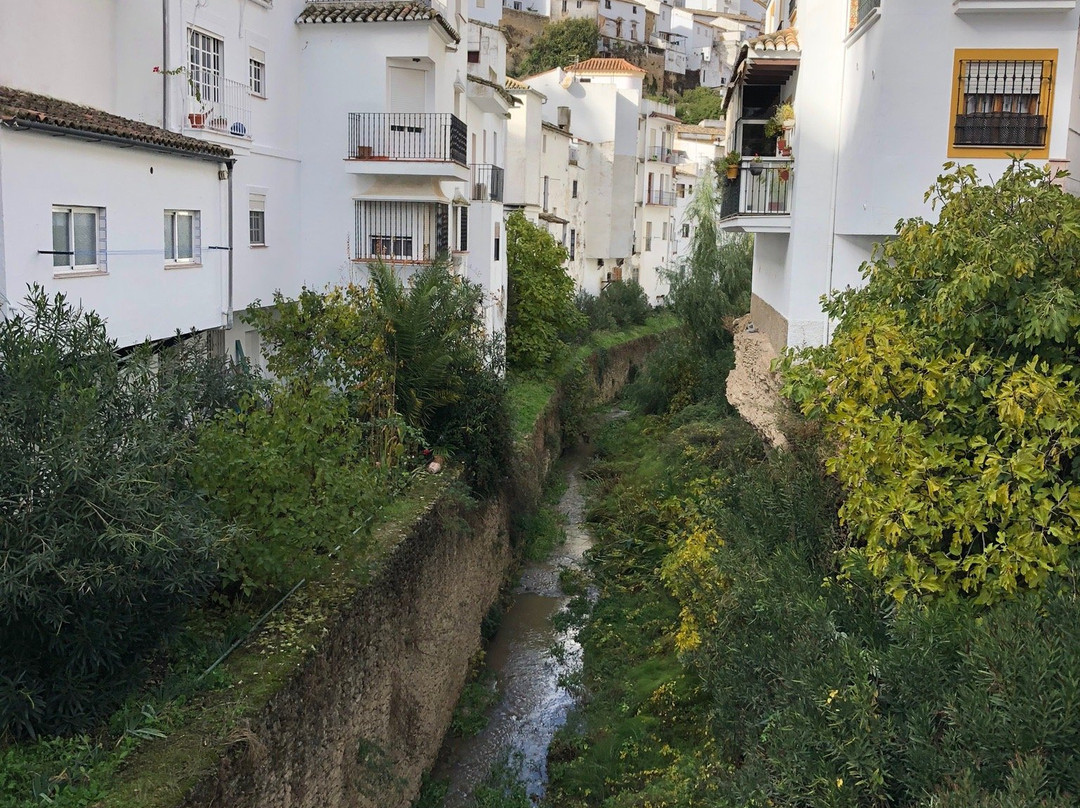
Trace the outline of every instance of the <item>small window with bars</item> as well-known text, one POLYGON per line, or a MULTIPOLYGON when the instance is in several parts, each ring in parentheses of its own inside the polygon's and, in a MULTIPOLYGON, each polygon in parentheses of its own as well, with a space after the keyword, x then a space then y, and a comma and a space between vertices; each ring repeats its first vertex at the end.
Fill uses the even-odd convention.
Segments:
POLYGON ((953 100, 953 123, 950 144, 950 156, 979 156, 981 150, 996 149, 992 156, 1005 156, 1006 150, 1035 151, 1029 156, 1047 156, 1051 100, 1053 91, 1055 60, 1045 52, 1002 52, 1007 58, 984 58, 996 54, 992 51, 969 52, 957 51, 953 100), (966 58, 976 55, 981 58, 966 58))
POLYGON ((250 194, 249 199, 249 245, 254 246, 266 246, 265 209, 265 196, 260 194, 250 194))

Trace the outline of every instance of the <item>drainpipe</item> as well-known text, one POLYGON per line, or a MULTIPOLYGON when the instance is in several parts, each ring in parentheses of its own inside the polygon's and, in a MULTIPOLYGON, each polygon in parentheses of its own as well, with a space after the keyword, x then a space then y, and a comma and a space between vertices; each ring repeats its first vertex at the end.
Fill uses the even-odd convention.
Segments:
POLYGON ((228 197, 227 207, 228 211, 228 230, 227 297, 226 328, 230 331, 233 327, 234 319, 234 216, 233 171, 235 160, 229 160, 227 163, 228 185, 227 189, 228 197))
POLYGON ((162 80, 163 84, 162 101, 162 120, 161 127, 166 130, 168 126, 167 114, 169 95, 169 77, 166 71, 170 69, 168 59, 168 8, 169 0, 162 0, 162 80))

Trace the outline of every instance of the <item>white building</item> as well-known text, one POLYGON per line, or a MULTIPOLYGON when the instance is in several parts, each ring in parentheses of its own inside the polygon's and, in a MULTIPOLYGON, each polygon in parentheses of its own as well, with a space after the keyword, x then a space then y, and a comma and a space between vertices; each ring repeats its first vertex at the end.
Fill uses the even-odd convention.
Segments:
POLYGON ((643 98, 639 117, 639 154, 637 195, 642 205, 636 209, 634 274, 653 305, 662 303, 669 287, 662 271, 670 269, 676 256, 674 249, 676 192, 675 169, 686 157, 674 149, 675 127, 681 122, 673 115, 674 107, 643 98))
POLYGON ((673 213, 675 232, 672 242, 672 250, 675 255, 685 257, 689 252, 689 245, 695 230, 695 224, 688 214, 688 209, 698 184, 722 155, 724 140, 724 130, 720 121, 702 121, 700 125, 680 124, 675 126, 675 150, 685 156, 676 168, 675 181, 675 207, 673 213))
POLYGON ((744 44, 738 59, 735 80, 728 94, 728 146, 744 155, 735 179, 725 186, 722 227, 755 234, 752 312, 755 325, 767 333, 775 348, 828 341, 831 329, 818 300, 831 291, 860 283, 859 266, 870 257, 872 246, 894 232, 896 221, 911 216, 934 217, 922 197, 948 160, 974 164, 983 179, 1000 176, 1012 153, 1024 152, 1030 160, 1066 166, 1080 158, 1080 106, 1077 102, 1077 38, 1080 10, 1074 0, 877 0, 854 0, 849 5, 823 0, 800 0, 797 33, 782 8, 781 29, 744 44), (779 103, 789 100, 794 105, 794 128, 785 135, 792 157, 777 154, 776 140, 765 136, 764 125, 779 103), (756 164, 746 158, 756 152, 762 160, 756 164))
POLYGON ((514 99, 504 90, 505 56, 497 4, 463 6, 463 0, 430 0, 426 4, 276 0, 167 0, 161 3, 39 1, 0 4, 0 86, 5 87, 1 136, 0 294, 17 298, 31 278, 107 315, 113 335, 126 344, 183 330, 234 327, 224 335, 226 346, 258 356, 258 335, 234 317, 256 301, 362 277, 366 263, 378 257, 407 267, 450 251, 462 273, 483 283, 488 293, 487 324, 501 329, 505 291, 499 190, 507 143, 506 114, 514 99), (41 48, 27 31, 48 31, 52 49, 41 48), (96 254, 88 253, 89 231, 97 229, 96 254), (44 137, 45 120, 65 137, 44 137), (65 266, 59 262, 68 251, 82 263, 65 266), (49 249, 67 238, 70 250, 49 249))
POLYGON ((564 108, 572 121, 571 132, 590 143, 586 180, 589 190, 583 240, 583 252, 589 274, 585 288, 591 291, 607 281, 632 278, 635 237, 636 207, 640 204, 638 131, 644 71, 621 59, 595 58, 563 68, 557 68, 523 80, 531 89, 546 98, 546 104, 539 107, 545 120, 558 126, 559 109, 564 108))

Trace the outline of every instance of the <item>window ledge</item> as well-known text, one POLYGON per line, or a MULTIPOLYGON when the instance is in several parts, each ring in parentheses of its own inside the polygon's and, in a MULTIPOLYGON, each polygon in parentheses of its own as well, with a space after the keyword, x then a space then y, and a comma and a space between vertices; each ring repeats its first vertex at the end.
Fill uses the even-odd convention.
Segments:
POLYGON ((90 267, 86 268, 61 270, 54 270, 53 277, 57 279, 102 276, 108 275, 107 269, 96 267, 90 267))
POLYGON ((203 264, 200 262, 179 262, 177 263, 167 263, 163 266, 165 270, 179 270, 197 268, 202 268, 203 264))
POLYGON ((252 249, 265 249, 269 246, 265 244, 251 244, 248 246, 252 249))
POLYGON ((844 41, 845 45, 851 45, 863 36, 881 17, 881 7, 875 7, 861 20, 857 26, 850 31, 844 41))
POLYGON ((1040 11, 1067 11, 1075 9, 1077 5, 1077 0, 953 0, 954 10, 956 14, 990 12, 1006 12, 1015 11, 1019 12, 1040 11))

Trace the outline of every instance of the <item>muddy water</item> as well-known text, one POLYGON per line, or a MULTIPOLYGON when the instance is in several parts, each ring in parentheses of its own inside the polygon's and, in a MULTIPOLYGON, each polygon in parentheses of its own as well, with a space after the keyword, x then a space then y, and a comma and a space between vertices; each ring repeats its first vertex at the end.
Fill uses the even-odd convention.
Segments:
POLYGON ((534 800, 543 796, 547 780, 546 765, 547 750, 557 729, 564 724, 574 699, 560 683, 560 678, 581 668, 581 649, 575 638, 576 630, 556 631, 550 619, 570 601, 559 587, 559 573, 565 568, 578 565, 592 541, 584 527, 584 501, 580 475, 587 456, 581 452, 569 458, 566 471, 568 486, 557 507, 563 516, 567 540, 546 561, 530 564, 523 573, 499 629, 487 651, 486 664, 495 677, 501 701, 492 709, 487 727, 475 737, 448 742, 432 775, 450 781, 444 808, 460 808, 467 805, 474 789, 495 766, 508 759, 534 800), (552 654, 552 647, 561 647, 564 653, 552 654))

